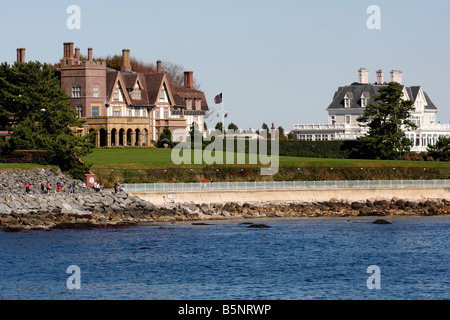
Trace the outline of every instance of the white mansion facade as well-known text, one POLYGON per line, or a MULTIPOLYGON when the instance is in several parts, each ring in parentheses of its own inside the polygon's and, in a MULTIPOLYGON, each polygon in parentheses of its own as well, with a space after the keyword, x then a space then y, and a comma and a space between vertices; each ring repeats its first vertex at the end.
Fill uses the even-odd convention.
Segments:
MULTIPOLYGON (((359 137, 368 133, 368 127, 360 127, 357 118, 361 116, 365 107, 369 104, 374 102, 373 97, 379 93, 379 88, 386 85, 384 81, 384 72, 381 70, 377 71, 377 82, 373 84, 369 82, 369 70, 362 68, 359 71, 359 81, 346 86, 340 87, 334 94, 333 100, 327 109, 328 113, 328 124, 296 124, 291 132, 300 140, 355 140, 359 137)), ((436 115, 438 110, 421 86, 403 86, 403 99, 414 101, 415 110, 412 114, 411 120, 419 127, 413 131, 405 131, 406 137, 413 142, 412 151, 417 152, 427 151, 427 145, 434 145, 440 136, 450 137, 450 123, 442 124, 436 122, 436 115)), ((402 72, 394 69, 391 73, 391 81, 402 84, 402 72)))

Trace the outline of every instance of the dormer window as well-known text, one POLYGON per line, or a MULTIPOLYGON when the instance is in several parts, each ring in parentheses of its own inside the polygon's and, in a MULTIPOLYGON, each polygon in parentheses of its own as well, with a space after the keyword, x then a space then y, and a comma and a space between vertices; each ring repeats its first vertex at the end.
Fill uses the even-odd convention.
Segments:
POLYGON ((141 98, 141 92, 140 88, 138 84, 137 83, 132 92, 132 98, 135 100, 140 100, 141 98))
POLYGON ((370 96, 371 95, 367 92, 364 92, 361 97, 361 107, 363 108, 367 107, 370 96))
POLYGON ((344 98, 344 107, 346 108, 350 108, 351 102, 352 97, 353 99, 353 94, 350 92, 346 94, 344 98))

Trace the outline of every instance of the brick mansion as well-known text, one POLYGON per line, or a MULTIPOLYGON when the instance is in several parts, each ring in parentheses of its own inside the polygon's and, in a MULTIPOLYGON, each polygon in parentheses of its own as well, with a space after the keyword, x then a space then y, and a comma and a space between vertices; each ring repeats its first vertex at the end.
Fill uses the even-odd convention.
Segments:
MULTIPOLYGON (((156 61, 156 72, 150 73, 137 73, 132 70, 129 49, 122 50, 122 69, 118 71, 107 67, 106 62, 102 60, 94 60, 93 55, 93 49, 89 47, 87 58, 82 60, 79 48, 74 48, 74 42, 64 43, 64 53, 60 69, 61 84, 70 98, 70 107, 75 110, 80 118, 86 120, 84 128, 74 128, 81 136, 95 131, 96 147, 139 146, 148 146, 152 141, 157 141, 164 128, 169 128, 172 133, 172 141, 185 142, 193 123, 197 124, 200 131, 205 132, 204 117, 209 108, 204 92, 194 89, 193 71, 184 71, 184 85, 180 85, 170 82, 166 73, 162 71, 161 61, 156 61)), ((25 49, 21 48, 17 50, 17 62, 25 62, 25 49)))

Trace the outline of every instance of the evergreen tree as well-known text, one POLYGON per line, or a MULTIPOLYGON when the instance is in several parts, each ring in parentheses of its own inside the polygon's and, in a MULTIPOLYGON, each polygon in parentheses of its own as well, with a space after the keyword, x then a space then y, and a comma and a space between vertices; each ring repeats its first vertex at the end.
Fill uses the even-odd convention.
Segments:
POLYGON ((449 138, 442 136, 440 137, 439 137, 435 145, 432 146, 428 146, 427 151, 428 156, 432 156, 434 160, 446 161, 450 161, 450 138, 449 138))
POLYGON ((81 171, 89 169, 78 161, 78 156, 82 156, 91 152, 93 148, 92 134, 84 137, 75 136, 71 128, 83 126, 83 121, 79 120, 75 111, 68 107, 70 99, 63 88, 61 88, 58 78, 48 65, 37 62, 30 62, 26 63, 16 63, 10 67, 7 63, 0 64, 0 121, 13 131, 13 135, 4 145, 4 150, 8 152, 19 149, 36 150, 48 150, 51 155, 52 163, 60 166, 63 171, 83 167, 81 171))
POLYGON ((401 84, 395 82, 391 82, 386 86, 381 87, 379 91, 379 95, 374 96, 375 104, 369 104, 365 109, 363 114, 357 120, 361 126, 367 126, 369 130, 368 134, 360 138, 361 145, 358 151, 361 155, 369 158, 388 159, 402 159, 405 154, 409 152, 412 145, 411 141, 407 139, 403 130, 418 128, 415 124, 409 120, 414 109, 414 102, 409 100, 402 100, 403 93, 401 84))

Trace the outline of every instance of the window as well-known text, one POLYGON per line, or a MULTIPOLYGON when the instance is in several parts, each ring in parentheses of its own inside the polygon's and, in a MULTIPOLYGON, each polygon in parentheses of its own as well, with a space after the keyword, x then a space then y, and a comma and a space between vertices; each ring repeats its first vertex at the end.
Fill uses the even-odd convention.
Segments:
POLYGON ((120 117, 121 115, 121 108, 119 107, 114 107, 113 112, 113 116, 116 117, 120 117))
POLYGON ((349 98, 345 98, 344 102, 345 104, 344 103, 345 108, 350 108, 350 99, 349 98))
POLYGON ((93 92, 93 96, 95 97, 99 97, 99 86, 94 86, 93 92))
POLYGON ((429 116, 429 122, 430 124, 434 124, 434 117, 433 116, 429 116))
POLYGON ((164 108, 164 119, 168 119, 169 117, 169 109, 168 108, 164 108))
POLYGON ((118 100, 119 98, 119 91, 120 87, 118 82, 117 85, 114 91, 113 98, 114 100, 118 100))
POLYGON ((306 140, 311 141, 312 139, 312 135, 306 135, 306 140))
POLYGON ((201 110, 201 101, 202 100, 198 99, 196 101, 196 110, 201 110))
POLYGON ((351 122, 351 116, 347 115, 345 117, 346 124, 350 124, 351 122))
POLYGON ((138 108, 137 107, 134 111, 134 116, 136 117, 140 117, 140 109, 138 108))
POLYGON ((92 107, 92 117, 98 117, 99 115, 99 107, 92 107))
POLYGON ((143 117, 146 118, 147 116, 147 111, 145 110, 143 110, 143 117))
POLYGON ((155 117, 156 119, 160 119, 160 110, 158 107, 155 111, 155 117))
POLYGON ((81 96, 81 87, 79 86, 73 86, 72 89, 72 98, 80 98, 81 96))
POLYGON ((141 91, 139 85, 137 84, 133 90, 132 93, 132 98, 135 99, 140 100, 141 98, 141 91))
POLYGON ((76 110, 79 118, 82 118, 83 116, 83 106, 76 106, 76 110))
POLYGON ((192 110, 192 101, 191 99, 187 99, 186 102, 187 110, 192 110))
POLYGON ((335 116, 331 116, 331 124, 334 125, 336 124, 336 117, 335 116))
POLYGON ((364 108, 367 106, 367 99, 364 97, 362 97, 361 100, 361 107, 364 108))
POLYGON ((132 110, 129 106, 127 109, 127 115, 128 117, 132 117, 132 110))

